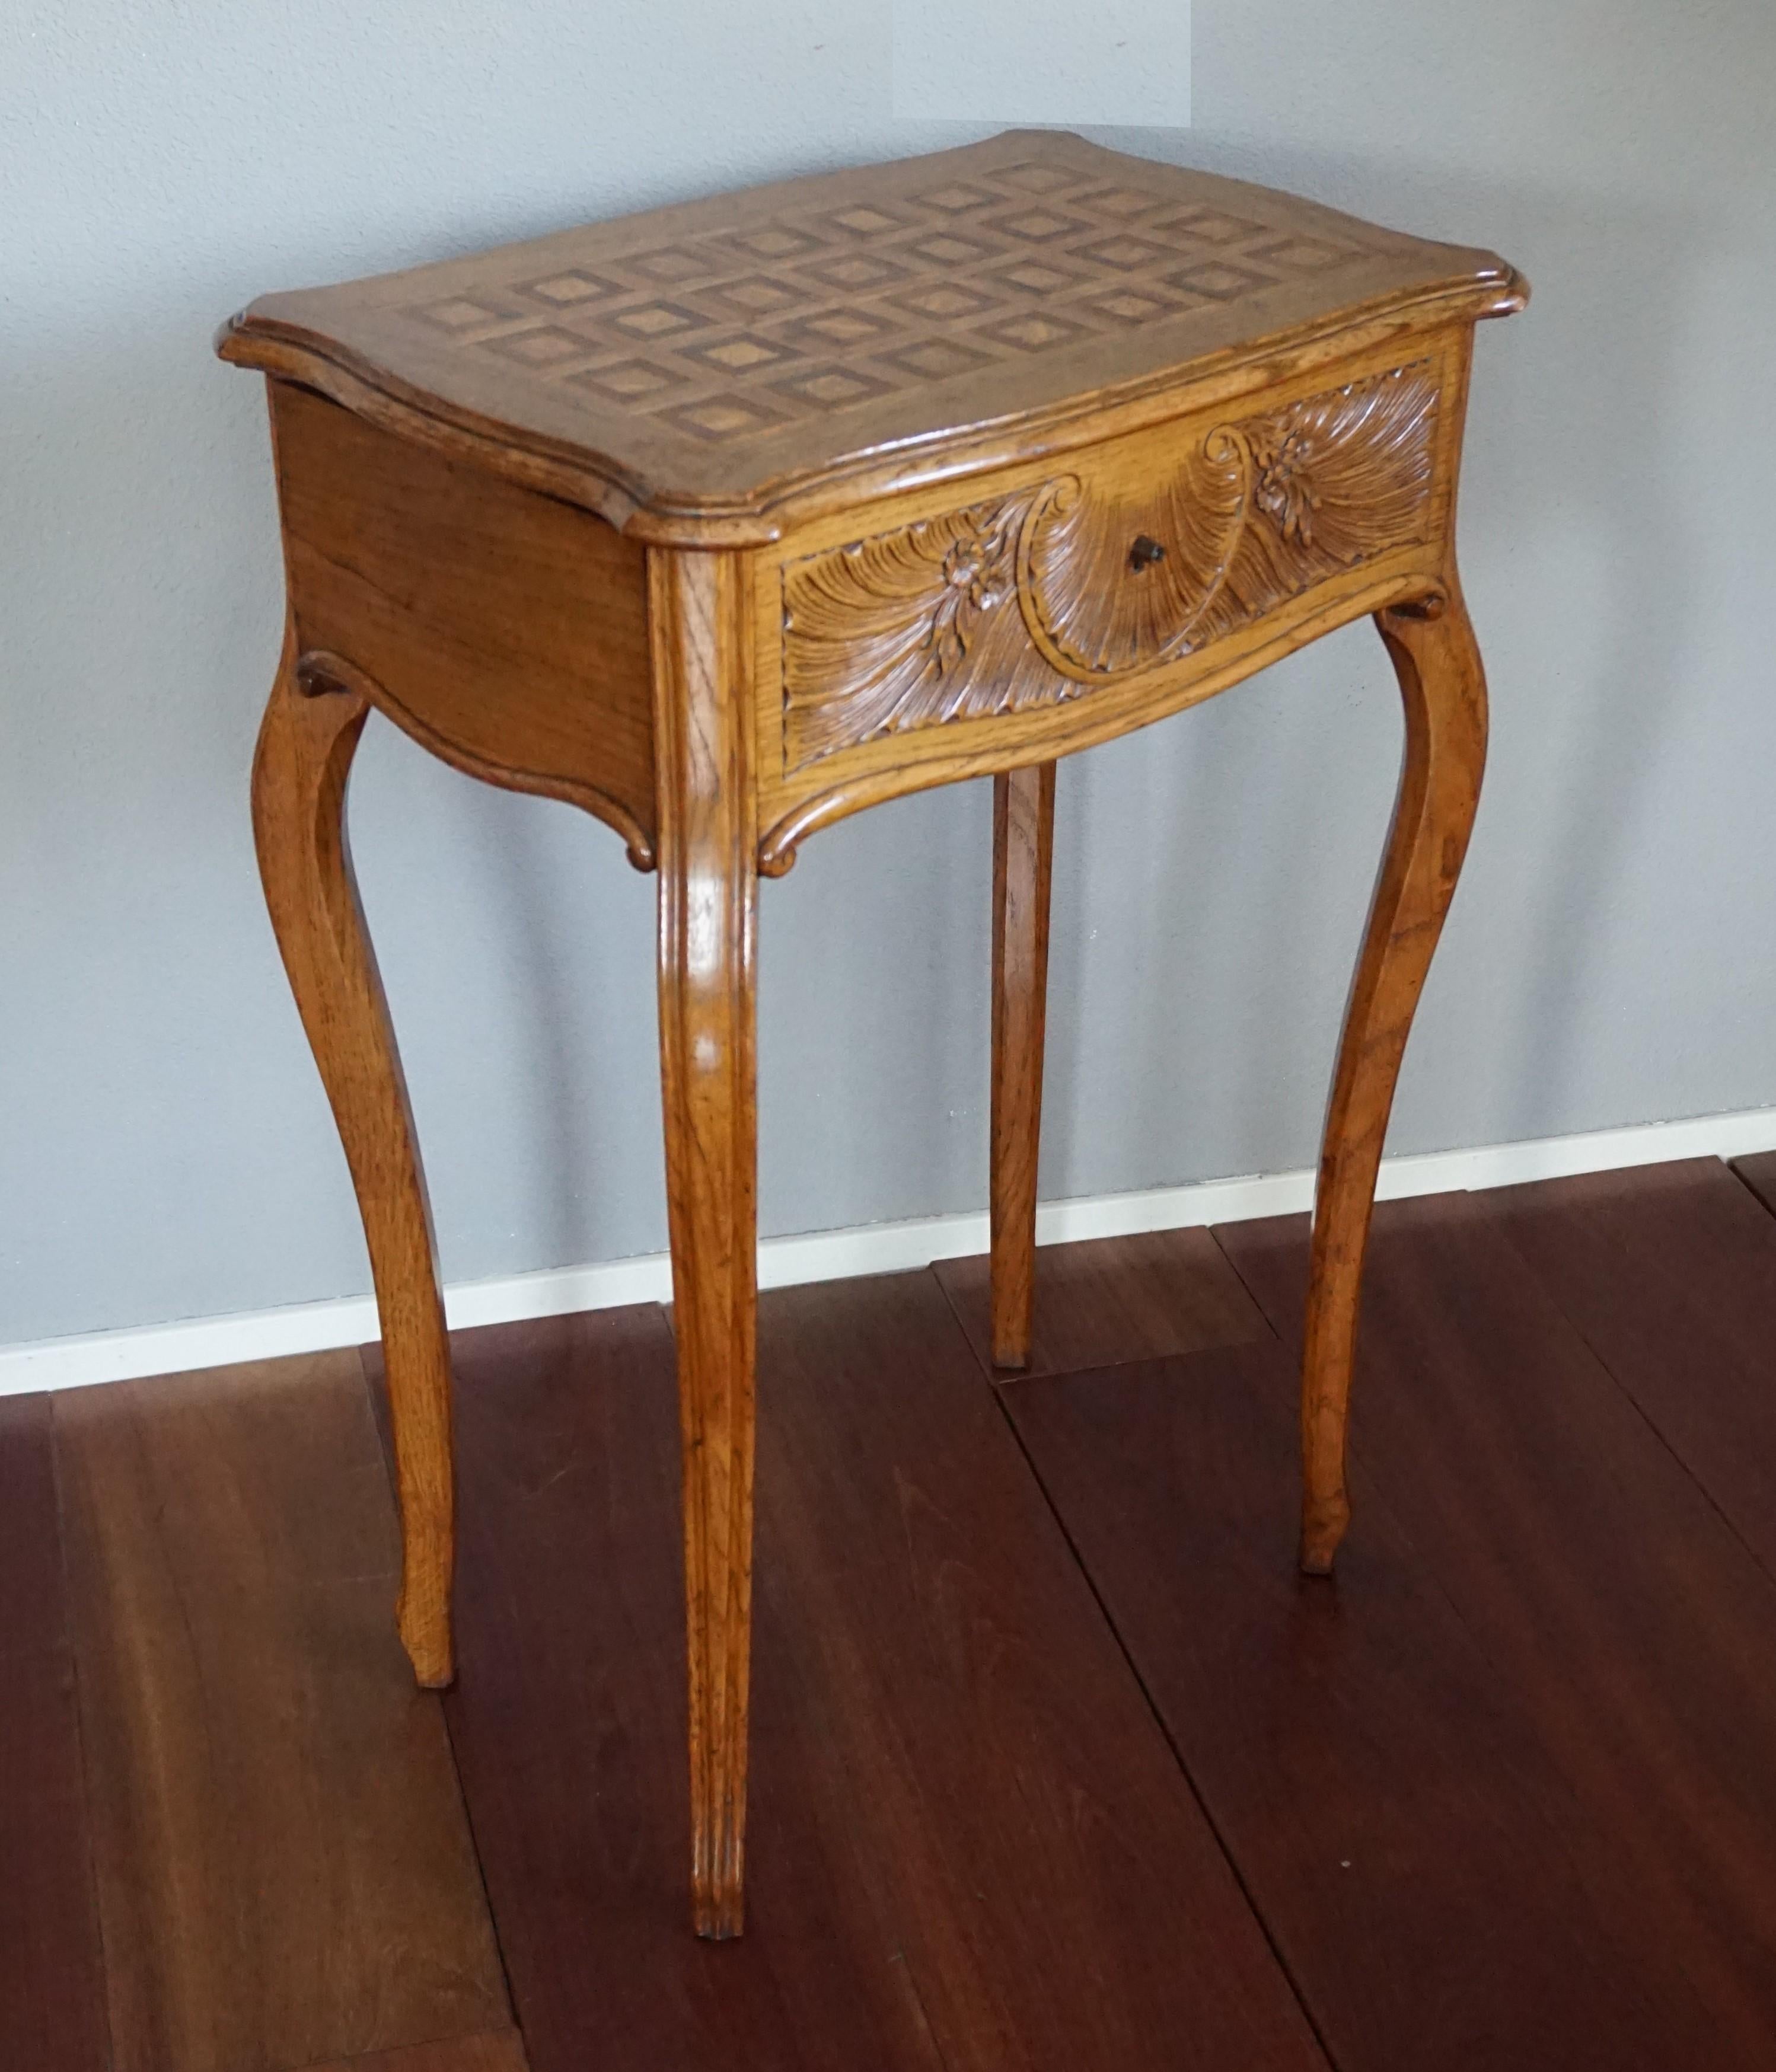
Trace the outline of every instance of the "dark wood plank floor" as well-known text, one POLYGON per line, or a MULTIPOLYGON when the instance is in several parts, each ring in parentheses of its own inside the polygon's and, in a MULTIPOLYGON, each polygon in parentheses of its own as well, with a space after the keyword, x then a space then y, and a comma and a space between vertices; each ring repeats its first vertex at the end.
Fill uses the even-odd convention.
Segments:
POLYGON ((382 1462, 357 1358, 336 1355, 69 1392, 55 1400, 56 1453, 113 2064, 118 2072, 273 2072, 510 2025, 505 1985, 437 1704, 415 1690, 389 1623, 398 1549, 382 1462))
POLYGON ((93 2072, 108 2061, 104 1981, 83 1784, 72 1650, 57 1515, 50 1398, 41 1396, 0 1400, 0 2062, 52 2072, 93 2072))
POLYGON ((393 1638, 394 1515, 373 1432, 381 1371, 373 1351, 0 1404, 0 2066, 76 2072, 571 2072, 583 2067, 898 2072, 1747 2072, 1776 2063, 1776 1170, 1700 1162, 1381 1210, 1358 1360, 1352 1533, 1332 1584, 1296 1576, 1293 1362, 1305 1268, 1304 1219, 1058 1248, 1040 1256, 1036 1367, 1012 1380, 985 1366, 982 1265, 778 1292, 763 1305, 750 1929, 739 1945, 703 1947, 688 1934, 675 1421, 669 1320, 649 1308, 467 1334, 457 1341, 462 1492, 459 1685, 442 1700, 411 1690, 393 1638))

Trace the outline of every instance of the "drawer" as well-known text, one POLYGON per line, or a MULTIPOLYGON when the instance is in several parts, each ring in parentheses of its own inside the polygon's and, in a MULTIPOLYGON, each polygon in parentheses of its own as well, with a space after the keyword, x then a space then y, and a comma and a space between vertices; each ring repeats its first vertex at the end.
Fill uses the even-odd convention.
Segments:
POLYGON ((1069 456, 989 495, 785 557, 775 572, 781 722, 777 741, 764 741, 765 771, 791 791, 836 782, 858 750, 946 754, 980 736, 973 722, 1047 710, 1172 679, 1181 684, 1211 650, 1287 615, 1312 592, 1362 574, 1438 537, 1453 472, 1465 367, 1453 352, 1419 338, 1415 356, 1365 367, 1350 378, 1297 393, 1279 383, 1239 406, 1201 413, 1069 456))

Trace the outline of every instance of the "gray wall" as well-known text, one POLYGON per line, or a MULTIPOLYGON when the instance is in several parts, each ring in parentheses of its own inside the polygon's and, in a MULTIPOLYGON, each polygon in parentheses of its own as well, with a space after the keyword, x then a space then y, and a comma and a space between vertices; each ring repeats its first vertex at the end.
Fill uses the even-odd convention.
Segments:
MULTIPOLYGON (((349 277, 752 179, 964 141, 890 116, 886 10, 857 0, 534 0, 370 9, 341 0, 82 0, 7 10, 0 26, 0 1342, 344 1294, 369 1285, 344 1167, 263 920, 250 854, 245 774, 281 627, 274 508, 258 384, 208 356, 216 321, 262 290, 349 277)), ((1536 284, 1530 314, 1481 332, 1461 528, 1465 573, 1494 689, 1495 750, 1474 849, 1407 1066, 1391 1148, 1428 1150, 1776 1103, 1775 647, 1776 157, 1769 101, 1776 35, 1770 2, 1427 1, 1197 0, 1193 130, 1098 132, 1104 142, 1275 183, 1411 230, 1500 249, 1536 284)), ((1203 709, 1063 768, 1044 1194, 1091 1194, 1310 1162, 1344 988, 1395 777, 1398 704, 1378 643, 1358 627, 1203 709)), ((460 1279, 657 1249, 665 1238, 651 989, 652 892, 607 832, 560 806, 496 795, 446 771, 375 722, 354 780, 353 835, 427 1151, 446 1271, 460 1279)), ((762 1216, 768 1231, 806 1230, 978 1206, 984 1197, 989 793, 978 783, 888 806, 816 840, 762 906, 762 1216)))

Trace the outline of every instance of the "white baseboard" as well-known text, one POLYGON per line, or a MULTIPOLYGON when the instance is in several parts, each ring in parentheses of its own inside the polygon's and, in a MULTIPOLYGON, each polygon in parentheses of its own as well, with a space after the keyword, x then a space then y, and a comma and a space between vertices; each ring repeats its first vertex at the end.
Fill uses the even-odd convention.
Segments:
MULTIPOLYGON (((0 1396, 78 1386, 322 1350, 366 1342, 378 1332, 374 1300, 365 1296, 0 1346, 0 1396)), ((1384 1160, 1377 1191, 1381 1199, 1469 1190, 1703 1156, 1732 1158, 1776 1149, 1776 1108, 1384 1160)), ((1037 1242, 1043 1244, 1240 1220, 1307 1210, 1312 1204, 1313 1173, 1307 1170, 1046 1203, 1038 1210, 1037 1242)), ((981 1211, 764 1240, 759 1247, 759 1281, 764 1288, 919 1268, 941 1259, 981 1253, 988 1248, 987 1215, 981 1211)), ((670 1261, 658 1254, 455 1285, 445 1291, 451 1327, 464 1328, 670 1298, 670 1261)))

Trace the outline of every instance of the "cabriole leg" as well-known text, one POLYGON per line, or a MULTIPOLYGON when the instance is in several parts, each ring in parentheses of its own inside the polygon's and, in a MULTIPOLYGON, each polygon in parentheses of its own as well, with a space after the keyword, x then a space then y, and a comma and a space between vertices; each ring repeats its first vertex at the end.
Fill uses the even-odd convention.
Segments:
POLYGON ((402 1639, 422 1686, 443 1687, 454 1673, 450 1619, 454 1510, 450 1368, 430 1213, 401 1065, 352 873, 344 813, 348 770, 369 709, 363 695, 320 678, 299 676, 293 633, 288 638, 258 738, 252 779, 253 817, 262 881, 282 959, 346 1152, 369 1251, 384 1345, 402 1531, 402 1578, 396 1614, 402 1639))
POLYGON ((1453 570, 1446 586, 1427 598, 1377 614, 1376 623, 1395 668, 1404 707, 1406 744, 1399 795, 1352 989, 1333 1084, 1316 1194, 1302 1379, 1304 1490, 1301 1565, 1308 1573, 1328 1574, 1350 1516, 1345 1474, 1347 1414, 1362 1271, 1377 1174, 1400 1063, 1420 996, 1468 845, 1484 770, 1487 722, 1485 687, 1477 648, 1453 570))

